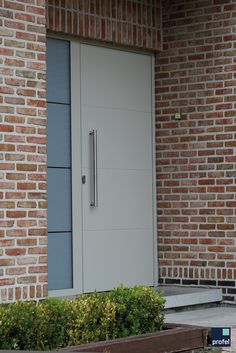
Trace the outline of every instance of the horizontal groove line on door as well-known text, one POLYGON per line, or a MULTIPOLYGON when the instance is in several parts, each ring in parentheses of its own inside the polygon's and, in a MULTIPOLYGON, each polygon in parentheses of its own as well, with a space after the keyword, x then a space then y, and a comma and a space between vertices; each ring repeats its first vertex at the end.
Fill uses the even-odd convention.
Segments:
POLYGON ((122 108, 107 106, 103 106, 88 104, 82 103, 82 106, 85 107, 92 107, 101 109, 112 110, 128 111, 131 112, 129 111, 144 113, 152 114, 152 111, 150 110, 139 110, 126 108, 122 108))
MULTIPOLYGON (((111 168, 99 167, 96 169, 101 170, 113 170, 120 171, 118 170, 123 171, 151 171, 152 173, 152 169, 148 168, 149 169, 139 168, 140 169, 132 168, 111 168)), ((84 169, 88 169, 88 167, 83 167, 84 169)))
POLYGON ((99 228, 93 229, 86 229, 85 226, 83 230, 89 232, 108 231, 106 232, 111 231, 138 231, 136 230, 145 231, 153 231, 153 229, 151 228, 115 228, 109 229, 111 228, 103 229, 104 228, 100 229, 99 228))

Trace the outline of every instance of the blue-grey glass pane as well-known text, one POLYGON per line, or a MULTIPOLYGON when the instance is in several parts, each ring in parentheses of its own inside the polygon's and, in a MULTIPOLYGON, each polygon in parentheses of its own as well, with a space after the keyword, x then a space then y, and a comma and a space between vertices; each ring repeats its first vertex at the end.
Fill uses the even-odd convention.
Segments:
POLYGON ((48 103, 48 123, 47 127, 48 139, 48 167, 70 167, 71 163, 70 150, 70 106, 62 104, 56 104, 48 103))
POLYGON ((54 39, 49 38, 47 41, 47 101, 51 102, 70 103, 70 46, 69 42, 64 40, 54 39))
POLYGON ((72 230, 71 223, 71 169, 48 168, 48 232, 66 231, 67 232, 72 230))
POLYGON ((73 287, 72 266, 72 237, 71 233, 49 233, 48 236, 48 264, 49 286, 49 290, 64 289, 71 288, 73 287))

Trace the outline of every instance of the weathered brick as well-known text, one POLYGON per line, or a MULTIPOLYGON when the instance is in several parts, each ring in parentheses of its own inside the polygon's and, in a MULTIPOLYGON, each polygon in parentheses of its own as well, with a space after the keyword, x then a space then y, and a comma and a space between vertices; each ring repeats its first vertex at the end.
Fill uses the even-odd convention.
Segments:
POLYGON ((7 258, 5 259, 0 259, 0 266, 5 266, 3 267, 7 266, 11 266, 15 265, 15 261, 16 260, 7 258))
POLYGON ((8 211, 6 212, 7 218, 22 218, 26 217, 26 211, 8 211))
POLYGON ((17 207, 20 208, 35 208, 37 207, 37 203, 33 201, 18 201, 17 203, 17 207))
POLYGON ((17 89, 17 91, 16 91, 19 96, 27 96, 34 97, 36 96, 36 92, 35 90, 25 89, 17 89))
MULTIPOLYGON (((43 191, 37 180, 30 182, 31 176, 37 171, 43 181, 43 173, 46 177, 46 169, 42 168, 38 171, 38 165, 46 164, 46 159, 39 161, 27 161, 27 155, 36 153, 38 144, 34 137, 41 139, 41 147, 46 147, 46 129, 38 131, 39 127, 46 126, 46 115, 44 111, 46 107, 46 80, 45 69, 46 56, 45 35, 46 31, 45 20, 45 1, 38 1, 36 6, 31 6, 35 1, 18 1, 0 1, 0 83, 0 170, 0 190, 0 277, 0 300, 9 301, 35 299, 47 295, 47 277, 40 279, 35 276, 28 276, 27 266, 31 264, 40 270, 42 262, 38 247, 38 241, 41 237, 46 238, 47 233, 46 222, 46 213, 41 213, 47 209, 39 208, 38 212, 32 214, 33 218, 29 218, 28 210, 36 209, 39 201, 43 202, 46 198, 46 186, 43 191), (33 234, 29 238, 29 232, 32 228, 36 230, 41 227, 35 239, 33 234), (37 248, 36 253, 29 257, 26 248, 37 248), (35 196, 33 192, 29 200, 28 195, 29 190, 35 190, 35 196), (32 141, 27 143, 27 133, 32 137, 32 141), (30 289, 33 285, 36 289, 33 296, 30 289), (45 225, 39 224, 39 220, 45 221, 45 225), (34 117, 34 121, 28 121, 29 117, 34 117), (30 85, 30 80, 35 83, 30 85)), ((42 242, 40 248, 42 252, 47 251, 47 244, 42 242)))
POLYGON ((14 31, 8 29, 0 28, 0 36, 3 37, 13 37, 14 35, 14 31))
MULTIPOLYGON (((234 127, 235 123, 232 119, 236 117, 235 106, 235 36, 232 32, 232 28, 235 24, 234 13, 236 7, 227 0, 217 0, 213 1, 207 0, 199 3, 196 10, 194 0, 186 2, 194 8, 190 10, 182 6, 182 1, 162 1, 163 9, 163 52, 156 56, 156 102, 157 150, 163 152, 157 156, 157 177, 158 183, 157 190, 160 200, 157 204, 159 214, 163 215, 168 211, 168 217, 158 217, 158 226, 166 232, 159 232, 159 265, 162 284, 177 279, 179 284, 186 284, 193 280, 192 284, 208 285, 208 280, 213 285, 221 285, 215 281, 217 268, 217 279, 226 280, 232 276, 225 267, 235 267, 234 262, 225 260, 233 260, 232 256, 235 234, 234 210, 236 206, 234 194, 236 190, 234 186, 234 152, 235 144, 234 127), (182 258, 190 259, 189 252, 175 246, 168 253, 163 246, 177 234, 181 244, 193 244, 194 260, 183 263, 172 260, 176 253, 182 258), (178 137, 179 141, 186 141, 185 145, 171 142, 173 135, 178 137), (178 214, 185 215, 179 223, 171 224, 178 214), (174 121, 175 112, 181 113, 181 120, 174 121), (190 200, 195 195, 197 201, 185 204, 184 200, 190 200), (222 21, 227 10, 227 19, 222 25, 222 21), (185 116, 186 107, 192 108, 185 116), (195 271, 201 271, 201 275, 197 276, 195 271), (182 202, 176 202, 176 195, 182 202), (169 155, 163 156, 166 149, 169 155), (175 94, 168 96, 170 90, 175 94), (173 168, 178 165, 178 172, 173 168), (195 143, 196 139, 202 145, 195 143), (206 266, 212 266, 210 271, 206 266), (164 256, 166 261, 161 261, 164 256), (180 159, 184 156, 185 160, 180 159)), ((222 285, 229 286, 227 280, 222 285)))
POLYGON ((26 180, 26 175, 22 173, 18 173, 12 172, 14 173, 6 173, 6 179, 9 180, 26 180))
POLYGON ((25 65, 25 64, 24 60, 14 59, 10 58, 6 58, 5 61, 5 65, 8 66, 20 67, 24 67, 25 65))
MULTIPOLYGON (((55 31, 60 31, 79 36, 102 41, 117 43, 125 45, 155 49, 161 49, 161 43, 160 39, 161 35, 160 27, 161 21, 160 17, 161 13, 158 8, 154 7, 154 3, 147 4, 145 1, 142 5, 142 12, 140 7, 137 15, 135 7, 131 6, 133 2, 125 1, 115 3, 118 8, 117 13, 109 10, 112 4, 112 0, 108 0, 106 6, 106 11, 102 6, 103 12, 98 12, 94 21, 94 16, 91 12, 92 7, 88 7, 89 2, 85 2, 85 8, 81 7, 81 3, 73 12, 64 10, 60 11, 61 17, 61 22, 59 22, 59 11, 58 7, 51 3, 46 4, 48 13, 47 24, 48 29, 55 31), (141 15, 148 9, 150 16, 141 15), (126 18, 127 23, 123 23, 122 18, 126 18), (138 20, 138 28, 135 22, 136 16, 138 20), (84 17, 81 12, 85 11, 87 13, 84 17), (110 25, 111 19, 115 20, 110 25), (118 14, 123 14, 119 18, 118 14), (144 34, 148 32, 149 36, 144 34), (67 24, 65 29, 65 23, 67 24)), ((70 0, 63 3, 66 10, 71 8, 70 0)), ((155 5, 159 5, 160 1, 156 1, 155 5)), ((140 5, 137 1, 136 6, 140 5)))
POLYGON ((18 239, 17 241, 17 245, 20 246, 33 246, 37 245, 37 239, 30 238, 28 239, 18 239))
POLYGON ((10 275, 15 276, 24 275, 26 272, 26 268, 24 267, 16 267, 12 268, 7 268, 6 271, 6 275, 10 275))
POLYGON ((33 33, 21 32, 16 32, 16 38, 19 39, 29 41, 34 41, 35 43, 36 39, 36 35, 32 34, 33 33))
POLYGON ((9 278, 5 277, 7 278, 0 278, 0 286, 7 286, 14 285, 15 283, 15 279, 13 278, 9 278))
POLYGON ((25 276, 27 277, 23 277, 17 278, 17 283, 20 284, 28 284, 37 283, 37 278, 34 276, 25 276))
POLYGON ((8 237, 21 237, 26 236, 26 230, 22 229, 18 229, 17 228, 13 229, 10 229, 6 231, 7 238, 8 237))
POLYGON ((5 250, 6 255, 10 256, 14 256, 25 255, 26 253, 26 249, 20 248, 10 248, 5 250))
POLYGON ((36 189, 36 184, 34 183, 24 182, 26 183, 17 183, 17 189, 20 190, 32 190, 36 189))
POLYGON ((33 266, 29 267, 29 273, 47 273, 47 266, 36 266, 32 267, 33 266))
POLYGON ((11 97, 6 97, 4 101, 5 101, 5 103, 12 105, 23 105, 25 104, 25 100, 23 98, 11 97))

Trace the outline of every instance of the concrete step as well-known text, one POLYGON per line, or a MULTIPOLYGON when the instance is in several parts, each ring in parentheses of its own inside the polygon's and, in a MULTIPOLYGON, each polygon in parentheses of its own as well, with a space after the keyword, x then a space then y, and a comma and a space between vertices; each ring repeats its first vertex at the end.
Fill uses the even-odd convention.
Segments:
POLYGON ((158 285, 157 290, 164 292, 164 296, 166 300, 165 307, 167 309, 172 309, 203 304, 222 302, 222 290, 213 288, 207 288, 180 286, 158 285))

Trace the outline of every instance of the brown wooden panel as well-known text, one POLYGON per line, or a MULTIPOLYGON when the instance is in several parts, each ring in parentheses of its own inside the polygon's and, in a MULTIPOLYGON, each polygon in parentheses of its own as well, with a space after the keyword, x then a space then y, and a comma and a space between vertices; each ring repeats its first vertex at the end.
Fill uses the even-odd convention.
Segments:
POLYGON ((191 326, 170 324, 166 326, 163 331, 135 336, 100 342, 80 345, 63 349, 60 351, 69 352, 86 352, 119 353, 171 353, 200 348, 206 346, 206 342, 208 330, 207 328, 191 326))

